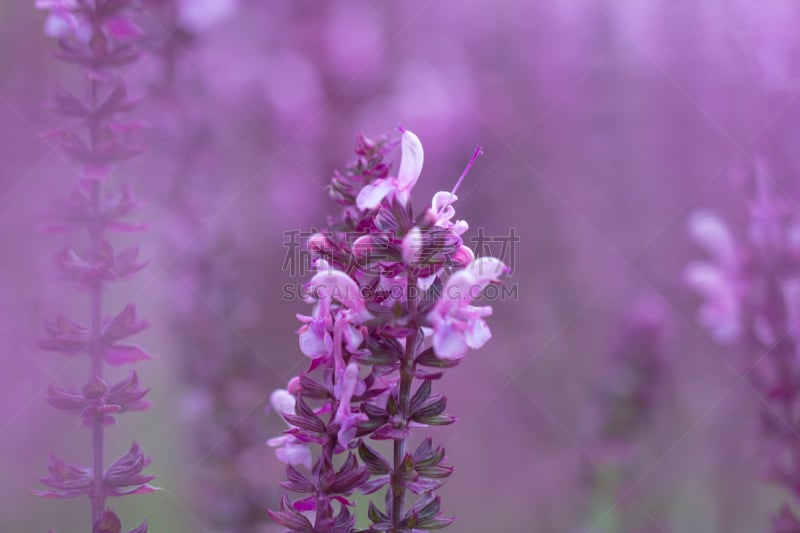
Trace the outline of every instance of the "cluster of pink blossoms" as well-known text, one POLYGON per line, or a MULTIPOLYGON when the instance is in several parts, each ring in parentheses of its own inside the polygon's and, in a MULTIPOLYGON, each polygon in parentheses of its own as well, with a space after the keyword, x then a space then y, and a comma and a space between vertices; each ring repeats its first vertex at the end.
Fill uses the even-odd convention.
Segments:
MULTIPOLYGON (((453 470, 444 464, 445 452, 427 437, 413 452, 405 448, 411 429, 452 423, 455 419, 445 413, 446 398, 432 394, 432 382, 442 377, 444 369, 456 366, 470 348, 478 349, 492 337, 484 318, 493 312, 490 306, 473 306, 473 299, 509 269, 497 258, 477 258, 461 239, 468 223, 455 219, 456 192, 437 192, 428 208, 415 215, 408 200, 423 167, 423 148, 417 136, 406 129, 401 135, 401 162, 395 175, 384 159, 396 143, 357 138, 357 161, 344 174, 334 173, 329 193, 343 208, 340 216, 330 219, 326 230, 311 237, 308 243, 316 273, 308 284, 308 299, 314 306, 310 316, 300 315, 299 348, 311 361, 307 371, 290 380, 286 389, 272 393, 272 404, 289 427, 282 435, 269 441, 280 460, 288 464, 286 490, 306 496, 291 501, 285 496, 278 511, 270 511, 271 517, 290 531, 343 533, 355 530, 351 496, 356 490, 366 495, 387 487, 385 507, 370 504, 368 518, 372 524, 366 531, 419 531, 444 528, 454 519, 439 516, 440 502, 435 492, 453 470), (392 458, 386 459, 368 441, 393 441, 392 458), (334 455, 347 454, 339 470, 334 467, 334 455), (418 496, 414 502, 406 502, 407 490, 418 496), (306 475, 296 468, 302 465, 309 471, 306 475)), ((480 152, 478 148, 459 181, 463 179, 480 152)))
MULTIPOLYGON (((797 496, 800 485, 800 457, 797 453, 797 440, 800 433, 800 321, 800 213, 776 196, 763 161, 757 161, 753 198, 747 212, 747 226, 738 238, 720 218, 708 212, 696 212, 689 221, 690 234, 708 253, 711 259, 689 264, 685 274, 687 283, 703 297, 698 319, 718 343, 727 347, 740 347, 746 356, 744 375, 760 398, 760 426, 765 478, 797 496)), ((800 532, 800 521, 787 504, 775 518, 771 532, 800 532)))

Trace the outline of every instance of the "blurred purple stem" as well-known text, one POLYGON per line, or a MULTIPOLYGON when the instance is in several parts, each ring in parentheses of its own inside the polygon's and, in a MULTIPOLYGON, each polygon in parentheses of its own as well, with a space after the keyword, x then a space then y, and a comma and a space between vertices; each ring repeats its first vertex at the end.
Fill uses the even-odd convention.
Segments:
MULTIPOLYGON (((92 524, 100 519, 105 509, 104 472, 104 424, 96 423, 92 426, 93 490, 91 498, 92 508, 92 524)), ((102 344, 96 341, 102 336, 102 314, 103 302, 102 298, 103 286, 101 281, 93 282, 90 292, 90 307, 92 326, 92 338, 96 340, 91 353, 91 372, 90 383, 99 381, 103 378, 104 352, 102 344)), ((89 229, 90 247, 95 260, 99 259, 100 249, 102 241, 102 224, 92 224, 89 229)), ((92 181, 92 203, 95 217, 101 212, 100 202, 102 185, 101 181, 92 181)), ((94 146, 94 135, 92 135, 92 143, 94 146)))

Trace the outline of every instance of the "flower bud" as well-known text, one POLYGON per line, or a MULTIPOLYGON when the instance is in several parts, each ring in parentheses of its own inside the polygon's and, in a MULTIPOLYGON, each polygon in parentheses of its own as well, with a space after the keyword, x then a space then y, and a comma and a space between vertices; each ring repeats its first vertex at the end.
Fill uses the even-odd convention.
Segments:
POLYGON ((92 531, 92 533, 120 533, 122 528, 121 522, 118 516, 110 509, 105 511, 102 515, 94 524, 92 531))
POLYGON ((452 259, 454 266, 461 267, 466 267, 471 264, 474 260, 474 252, 468 247, 463 245, 453 254, 452 259))
POLYGON ((288 382, 287 387, 288 392, 294 396, 300 393, 302 389, 300 377, 299 376, 295 376, 288 382))
POLYGON ((327 251, 331 251, 330 243, 325 235, 321 233, 314 233, 308 240, 308 249, 313 252, 322 253, 327 251))

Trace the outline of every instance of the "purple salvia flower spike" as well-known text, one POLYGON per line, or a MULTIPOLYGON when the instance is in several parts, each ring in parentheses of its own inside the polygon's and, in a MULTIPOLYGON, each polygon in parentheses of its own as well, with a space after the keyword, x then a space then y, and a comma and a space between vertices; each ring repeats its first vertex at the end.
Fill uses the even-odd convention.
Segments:
MULTIPOLYGON (((800 485, 800 464, 797 454, 796 413, 800 399, 797 377, 800 373, 800 323, 800 284, 797 242, 798 226, 797 211, 789 208, 776 194, 764 159, 758 156, 754 164, 753 198, 748 207, 746 228, 737 232, 732 231, 716 216, 703 212, 692 215, 689 224, 691 235, 711 258, 691 263, 686 270, 686 282, 701 298, 698 320, 715 341, 726 346, 737 343, 747 355, 745 376, 761 400, 759 421, 761 442, 766 449, 764 479, 783 488, 796 499, 800 485)), ((771 532, 780 533, 797 530, 800 523, 787 504, 773 518, 771 532)))
POLYGON ((664 306, 653 296, 648 295, 638 299, 628 312, 604 364, 599 383, 586 405, 585 418, 587 433, 587 441, 591 442, 590 454, 585 462, 587 487, 590 495, 587 523, 595 522, 596 504, 608 497, 608 489, 619 495, 619 504, 609 511, 616 526, 615 531, 642 531, 632 526, 641 518, 641 508, 630 503, 644 498, 636 489, 635 479, 641 474, 642 458, 646 451, 641 438, 655 423, 659 402, 664 396, 666 381, 666 362, 663 339, 667 324, 664 306), (609 470, 618 473, 618 483, 611 488, 605 482, 609 470))
MULTIPOLYGON (((139 101, 130 96, 124 83, 116 78, 115 69, 138 60, 141 55, 139 44, 142 32, 131 16, 136 6, 134 0, 93 1, 75 0, 37 0, 35 7, 49 11, 45 32, 60 39, 56 58, 83 68, 88 85, 87 98, 79 98, 63 87, 57 88, 50 107, 55 112, 75 120, 79 125, 55 132, 51 137, 81 170, 81 177, 67 200, 56 202, 50 215, 48 229, 61 231, 82 230, 88 235, 88 245, 84 247, 67 246, 55 256, 55 264, 62 278, 75 283, 89 294, 90 322, 85 326, 61 316, 46 325, 47 338, 38 344, 42 349, 61 352, 69 356, 88 355, 91 371, 88 381, 80 388, 50 387, 47 400, 53 407, 74 413, 91 432, 91 467, 71 465, 52 455, 48 467, 49 475, 40 480, 49 490, 35 492, 45 497, 66 498, 88 496, 91 502, 91 533, 119 533, 123 531, 121 521, 114 511, 106 507, 106 498, 152 492, 154 476, 143 473, 149 462, 135 442, 126 454, 106 466, 104 428, 115 423, 120 414, 148 408, 147 388, 142 388, 135 371, 120 381, 106 381, 105 367, 132 363, 152 357, 144 349, 122 341, 146 328, 147 323, 139 318, 133 305, 129 304, 113 317, 104 319, 104 293, 110 283, 129 277, 145 267, 136 245, 120 250, 105 236, 110 231, 140 231, 144 226, 128 219, 139 207, 126 185, 115 189, 110 182, 111 168, 141 151, 133 136, 141 124, 123 118, 139 101)), ((128 533, 146 533, 146 523, 128 533)))
MULTIPOLYGON (((492 337, 484 318, 491 314, 492 307, 472 305, 485 288, 511 271, 500 261, 491 257, 476 258, 460 237, 469 228, 465 221, 453 222, 455 191, 437 193, 420 216, 414 216, 409 196, 421 173, 424 160, 423 146, 416 134, 401 128, 401 166, 394 177, 384 159, 393 143, 359 136, 356 145, 357 162, 345 173, 334 173, 330 192, 343 209, 342 216, 331 221, 333 229, 314 234, 307 243, 317 271, 307 285, 309 302, 315 304, 311 316, 297 315, 302 324, 298 332, 301 352, 312 359, 308 369, 272 395, 272 404, 290 428, 268 442, 287 466, 286 490, 304 495, 293 502, 285 495, 278 510, 269 512, 274 520, 289 530, 326 533, 353 531, 355 521, 350 496, 355 490, 367 495, 387 486, 386 506, 382 509, 372 503, 368 515, 374 531, 419 531, 446 527, 454 520, 440 515, 440 499, 434 493, 454 470, 445 464, 445 452, 427 439, 412 453, 405 444, 413 429, 453 423, 456 419, 444 413, 447 399, 432 392, 433 381, 442 377, 442 370, 456 366, 470 348, 480 348, 492 337), (393 440, 393 457, 385 458, 368 444, 368 440, 393 440), (336 455, 348 454, 341 468, 335 469, 336 455), (407 492, 417 495, 416 501, 406 501, 407 492), (358 449, 359 462, 350 450, 358 449), (313 510, 313 518, 301 513, 313 510), (297 468, 306 465, 307 475, 297 468)), ((459 185, 481 152, 478 148, 458 181, 459 185)))

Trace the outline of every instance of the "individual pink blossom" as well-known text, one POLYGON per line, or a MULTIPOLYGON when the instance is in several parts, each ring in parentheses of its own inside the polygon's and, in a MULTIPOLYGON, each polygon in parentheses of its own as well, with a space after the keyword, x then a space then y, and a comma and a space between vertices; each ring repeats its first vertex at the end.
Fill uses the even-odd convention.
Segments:
POLYGON ((45 32, 48 36, 58 38, 70 34, 78 32, 81 28, 79 18, 74 12, 79 6, 77 0, 37 0, 35 4, 37 9, 50 11, 45 23, 45 32))
POLYGON ((402 151, 400 167, 396 176, 377 180, 363 187, 358 194, 356 202, 359 209, 364 210, 375 209, 387 195, 396 198, 403 206, 407 203, 411 192, 421 173, 424 160, 424 153, 422 145, 418 137, 410 131, 404 130, 401 141, 402 151))
POLYGON ((334 269, 324 269, 316 274, 308 284, 309 292, 315 295, 320 299, 329 302, 336 300, 350 311, 350 318, 357 322, 369 319, 370 314, 366 309, 365 302, 358 284, 352 278, 342 271, 334 269))
POLYGON ((330 311, 326 301, 322 301, 315 306, 312 316, 296 315, 299 320, 305 324, 298 331, 298 336, 301 352, 308 357, 315 359, 322 357, 329 356, 332 352, 332 340, 330 331, 331 325, 330 311))
POLYGON ((468 223, 463 220, 458 220, 452 223, 452 219, 455 215, 455 209, 452 204, 458 200, 458 196, 454 193, 445 191, 440 191, 434 194, 431 204, 431 208, 430 212, 435 220, 435 226, 450 229, 458 235, 461 235, 469 229, 468 223))
MULTIPOLYGON (((307 444, 301 441, 293 435, 288 433, 278 437, 272 438, 267 441, 268 446, 277 448, 276 455, 279 460, 289 465, 296 465, 301 464, 310 469, 312 459, 310 450, 307 444)), ((277 389, 271 394, 270 401, 272 406, 282 417, 286 414, 294 414, 296 401, 295 396, 283 389, 277 389)), ((292 427, 287 421, 287 426, 292 427)))
POLYGON ((491 333, 483 318, 490 315, 492 311, 491 306, 474 306, 469 303, 479 295, 488 284, 499 279, 500 275, 508 272, 508 268, 498 259, 488 257, 477 259, 465 269, 457 272, 450 277, 444 286, 442 297, 427 317, 433 328, 433 347, 437 356, 446 359, 459 359, 464 356, 468 348, 477 349, 483 346, 491 337, 491 333))
POLYGON ((688 220, 689 231, 692 238, 710 254, 712 260, 696 261, 691 263, 686 267, 684 275, 686 283, 703 297, 703 302, 698 311, 698 320, 719 342, 728 343, 735 341, 741 333, 742 310, 741 306, 742 290, 740 279, 740 263, 736 246, 730 231, 719 218, 709 212, 697 212, 688 220))
POLYGON ((482 147, 478 146, 474 151, 472 156, 457 181, 451 192, 441 191, 435 193, 432 199, 429 215, 435 220, 434 225, 451 230, 457 235, 461 235, 467 231, 469 227, 468 223, 462 219, 452 223, 452 219, 455 215, 455 208, 451 205, 458 200, 456 192, 477 160, 483 153, 482 147))
POLYGON ((362 413, 354 413, 352 410, 351 402, 359 382, 359 369, 356 363, 352 362, 347 365, 342 377, 341 391, 338 398, 339 404, 334 418, 334 422, 339 424, 338 438, 339 444, 346 448, 356 435, 357 429, 359 423, 367 420, 367 416, 362 413))
POLYGON ((354 350, 363 340, 363 336, 353 324, 369 319, 370 315, 366 308, 365 303, 357 283, 345 273, 334 269, 325 263, 319 263, 320 270, 308 284, 308 291, 318 299, 312 316, 296 315, 304 324, 298 331, 301 351, 308 357, 315 359, 331 356, 334 352, 334 316, 338 317, 336 322, 339 326, 340 338, 344 338, 347 345, 354 350), (344 307, 336 307, 333 302, 337 302, 344 307))

